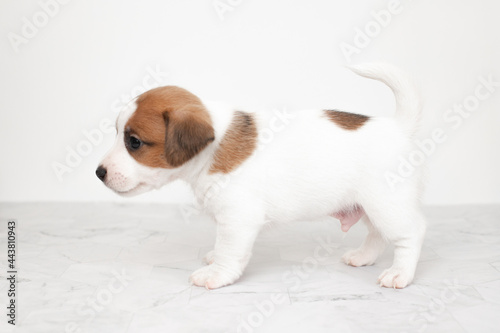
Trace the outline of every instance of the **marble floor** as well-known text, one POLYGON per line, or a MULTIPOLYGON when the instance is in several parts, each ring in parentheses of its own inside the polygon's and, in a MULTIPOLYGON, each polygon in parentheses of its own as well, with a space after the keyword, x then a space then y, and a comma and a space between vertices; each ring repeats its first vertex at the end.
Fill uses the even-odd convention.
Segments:
POLYGON ((356 224, 346 235, 341 232, 339 223, 332 219, 270 227, 263 230, 255 246, 254 255, 243 277, 234 285, 210 291, 188 284, 189 274, 201 265, 201 259, 214 245, 215 225, 189 206, 86 203, 24 203, 20 204, 2 203, 0 207, 0 302, 2 310, 0 332, 142 332, 476 332, 500 332, 500 206, 430 207, 424 209, 430 223, 414 284, 402 290, 380 288, 376 283, 377 276, 391 263, 392 253, 390 247, 372 267, 353 268, 340 262, 341 253, 360 244, 366 232, 363 224, 356 224), (17 323, 15 327, 6 323, 6 308, 8 291, 6 241, 7 219, 17 219, 18 276, 17 291, 17 323))

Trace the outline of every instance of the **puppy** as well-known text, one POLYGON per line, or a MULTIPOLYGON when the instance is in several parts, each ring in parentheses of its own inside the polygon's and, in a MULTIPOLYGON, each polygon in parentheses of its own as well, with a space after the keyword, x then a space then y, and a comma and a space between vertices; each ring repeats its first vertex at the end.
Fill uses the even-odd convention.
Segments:
POLYGON ((380 275, 378 282, 382 287, 403 288, 412 281, 418 260, 425 231, 425 221, 419 206, 420 176, 418 171, 394 184, 387 177, 388 172, 397 170, 400 160, 414 149, 413 136, 418 125, 421 111, 418 95, 411 81, 396 69, 388 65, 372 65, 357 66, 352 70, 362 76, 381 81, 393 90, 396 101, 396 114, 394 118, 372 117, 332 110, 307 110, 296 113, 283 130, 276 134, 262 149, 258 149, 258 137, 269 124, 264 123, 262 115, 233 109, 223 104, 204 101, 187 90, 174 86, 166 86, 150 90, 137 97, 119 116, 116 123, 117 135, 114 145, 96 170, 96 175, 108 187, 120 195, 130 196, 159 188, 175 179, 182 179, 190 185, 198 201, 217 223, 216 247, 205 257, 207 265, 195 271, 190 278, 191 283, 211 289, 222 287, 234 283, 242 274, 251 256, 253 244, 262 226, 269 221, 284 222, 332 216, 340 220, 342 230, 346 231, 362 218, 366 224, 370 233, 358 249, 347 252, 343 257, 344 262, 353 266, 372 265, 390 241, 395 248, 393 265, 380 275), (227 177, 224 186, 220 186, 221 176, 227 177))

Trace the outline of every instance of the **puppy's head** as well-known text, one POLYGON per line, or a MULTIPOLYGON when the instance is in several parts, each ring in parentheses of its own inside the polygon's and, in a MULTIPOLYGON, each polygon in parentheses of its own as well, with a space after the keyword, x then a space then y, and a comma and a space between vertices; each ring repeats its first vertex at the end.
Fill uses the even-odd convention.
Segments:
POLYGON ((176 178, 177 171, 193 158, 214 140, 214 132, 209 114, 198 97, 181 88, 173 86, 167 86, 150 90, 139 96, 131 106, 121 112, 116 122, 117 136, 114 145, 97 168, 96 174, 109 188, 122 195, 136 195, 160 187, 167 182, 176 178))

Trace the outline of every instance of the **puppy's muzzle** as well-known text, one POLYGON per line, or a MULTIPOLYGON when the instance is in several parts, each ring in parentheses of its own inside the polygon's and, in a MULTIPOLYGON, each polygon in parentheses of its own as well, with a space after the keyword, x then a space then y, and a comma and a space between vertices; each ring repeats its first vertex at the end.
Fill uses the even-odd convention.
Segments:
POLYGON ((106 168, 105 168, 101 165, 97 168, 96 173, 96 175, 100 180, 104 182, 106 177, 107 172, 106 168))

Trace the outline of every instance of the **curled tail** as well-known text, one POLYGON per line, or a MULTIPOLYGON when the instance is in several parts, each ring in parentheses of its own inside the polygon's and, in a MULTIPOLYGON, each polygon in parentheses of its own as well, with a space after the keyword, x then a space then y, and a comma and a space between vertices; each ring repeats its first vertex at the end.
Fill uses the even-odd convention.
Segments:
POLYGON ((420 124, 422 109, 419 93, 413 81, 408 76, 408 75, 392 65, 386 64, 363 64, 349 67, 352 71, 361 76, 380 81, 387 85, 393 91, 396 102, 396 113, 395 117, 404 129, 412 136, 416 131, 420 124))

